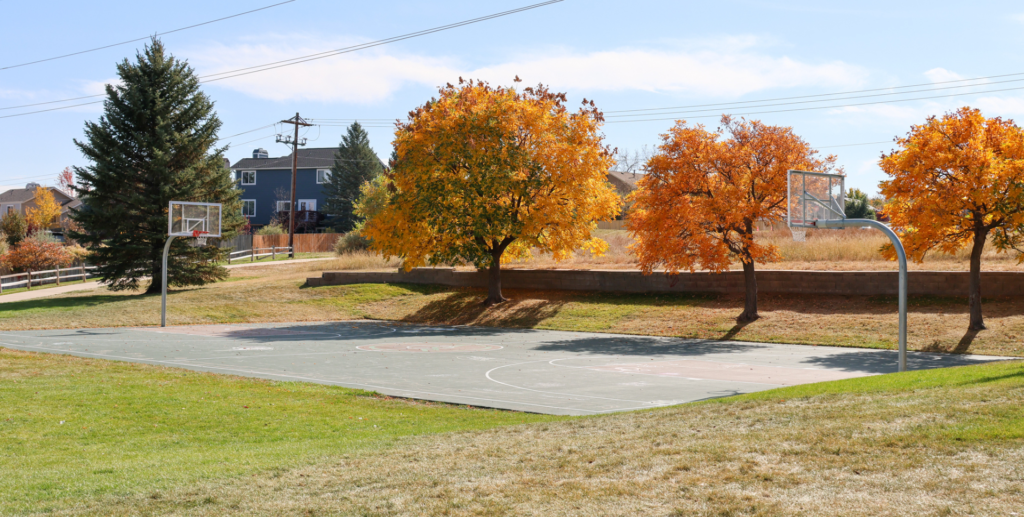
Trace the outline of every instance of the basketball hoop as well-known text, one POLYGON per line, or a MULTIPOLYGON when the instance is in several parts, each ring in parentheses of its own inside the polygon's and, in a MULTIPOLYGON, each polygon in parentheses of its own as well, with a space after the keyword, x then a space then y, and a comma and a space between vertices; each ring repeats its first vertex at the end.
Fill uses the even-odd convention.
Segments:
POLYGON ((189 242, 192 247, 204 247, 207 243, 207 239, 209 232, 197 230, 192 231, 192 238, 189 242))

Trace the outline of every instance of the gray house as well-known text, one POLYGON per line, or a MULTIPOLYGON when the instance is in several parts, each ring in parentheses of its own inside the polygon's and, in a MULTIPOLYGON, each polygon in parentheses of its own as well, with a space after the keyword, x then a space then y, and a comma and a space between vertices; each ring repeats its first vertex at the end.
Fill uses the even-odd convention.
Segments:
MULTIPOLYGON (((241 159, 230 167, 242 193, 242 215, 248 218, 251 226, 257 228, 270 223, 277 211, 288 212, 289 205, 292 159, 292 155, 270 158, 263 148, 254 150, 252 158, 241 159)), ((312 227, 322 217, 319 210, 323 208, 326 198, 323 191, 324 183, 329 182, 330 169, 334 162, 334 155, 338 147, 299 149, 296 179, 296 210, 300 212, 295 219, 297 223, 309 222, 312 227)))

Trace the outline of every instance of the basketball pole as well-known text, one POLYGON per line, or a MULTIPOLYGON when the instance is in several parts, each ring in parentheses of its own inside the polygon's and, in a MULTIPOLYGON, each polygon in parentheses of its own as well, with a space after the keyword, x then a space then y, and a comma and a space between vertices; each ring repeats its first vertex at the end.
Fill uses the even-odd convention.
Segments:
POLYGON ((171 244, 175 237, 175 235, 170 235, 165 244, 162 261, 162 288, 161 311, 161 327, 166 327, 167 288, 168 276, 167 272, 168 268, 168 255, 171 244))
POLYGON ((862 227, 873 227, 883 232, 892 243, 896 251, 899 264, 899 278, 898 297, 899 327, 898 348, 899 352, 898 367, 899 372, 907 372, 907 302, 908 282, 907 263, 905 250, 897 234, 888 226, 878 221, 867 219, 844 219, 840 220, 817 220, 813 223, 816 228, 830 229, 862 227))

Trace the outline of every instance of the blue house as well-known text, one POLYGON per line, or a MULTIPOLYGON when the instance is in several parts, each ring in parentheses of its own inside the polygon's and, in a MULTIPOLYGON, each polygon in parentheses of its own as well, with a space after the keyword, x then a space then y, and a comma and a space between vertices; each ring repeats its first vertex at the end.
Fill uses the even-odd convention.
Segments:
MULTIPOLYGON (((248 217, 250 225, 256 228, 269 224, 277 212, 285 212, 289 210, 291 179, 292 155, 270 158, 266 150, 261 148, 253 151, 253 157, 241 159, 230 167, 242 193, 242 206, 243 216, 248 217)), ((313 231, 324 215, 318 211, 323 208, 326 200, 323 188, 330 178, 330 169, 334 162, 334 155, 338 147, 298 149, 296 184, 297 231, 313 231)))

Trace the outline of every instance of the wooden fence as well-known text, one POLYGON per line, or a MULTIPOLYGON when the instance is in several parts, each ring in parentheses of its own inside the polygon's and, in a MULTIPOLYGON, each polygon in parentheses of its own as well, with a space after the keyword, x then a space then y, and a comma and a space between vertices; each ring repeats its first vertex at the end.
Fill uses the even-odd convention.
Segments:
MULTIPOLYGON (((343 234, 313 233, 308 234, 294 234, 294 247, 296 253, 316 253, 329 252, 333 251, 336 241, 343 236, 343 234)), ((288 246, 288 235, 253 235, 252 247, 256 248, 261 248, 284 247, 288 246)))
POLYGON ((54 283, 59 286, 61 281, 86 280, 93 274, 94 267, 78 266, 80 267, 60 268, 54 270, 38 271, 32 271, 0 276, 0 293, 3 293, 4 288, 11 289, 22 287, 29 289, 33 286, 37 286, 50 283, 54 283))

